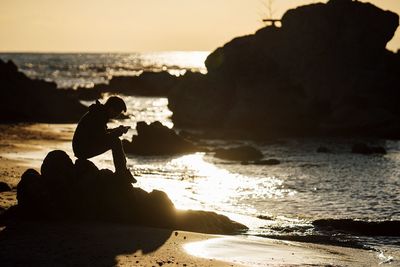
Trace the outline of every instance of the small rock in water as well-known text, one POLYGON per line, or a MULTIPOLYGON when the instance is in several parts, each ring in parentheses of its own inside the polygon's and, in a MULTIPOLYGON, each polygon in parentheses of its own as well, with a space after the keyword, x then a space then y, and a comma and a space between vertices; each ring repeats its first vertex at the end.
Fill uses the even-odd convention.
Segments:
POLYGON ((331 150, 326 147, 320 146, 322 147, 318 147, 317 152, 318 153, 331 153, 331 150))
POLYGON ((218 158, 229 160, 246 161, 257 160, 261 159, 263 156, 261 152, 257 149, 251 146, 240 146, 238 147, 230 148, 226 149, 222 148, 218 149, 215 150, 215 154, 214 156, 218 158))
POLYGON ((274 218, 272 216, 264 215, 258 215, 257 218, 265 220, 273 220, 274 218))
POLYGON ((359 154, 363 154, 367 155, 374 154, 385 154, 387 153, 385 149, 385 148, 377 146, 368 146, 367 144, 363 143, 357 143, 352 146, 352 153, 359 154))
POLYGON ((254 164, 257 165, 277 165, 281 163, 278 159, 269 159, 265 160, 262 160, 254 161, 254 164))

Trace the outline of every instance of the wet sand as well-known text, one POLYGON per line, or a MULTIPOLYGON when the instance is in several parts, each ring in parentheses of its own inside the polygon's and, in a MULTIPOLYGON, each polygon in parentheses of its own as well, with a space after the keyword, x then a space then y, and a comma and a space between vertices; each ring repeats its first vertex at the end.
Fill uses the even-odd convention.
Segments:
MULTIPOLYGON (((302 266, 306 265, 319 266, 371 266, 378 265, 380 261, 376 252, 350 248, 282 241, 262 238, 235 236, 219 236, 116 224, 85 222, 26 222, 12 224, 0 228, 0 261, 2 266, 28 265, 43 266, 93 266, 243 266, 302 266)), ((16 203, 16 187, 22 173, 28 168, 40 169, 41 162, 46 153, 54 149, 64 149, 71 155, 70 141, 73 133, 74 125, 64 124, 53 125, 43 124, 20 124, 16 125, 0 125, 0 136, 1 140, 0 151, 0 181, 5 181, 14 188, 11 192, 0 193, 0 207, 5 210, 16 203)))

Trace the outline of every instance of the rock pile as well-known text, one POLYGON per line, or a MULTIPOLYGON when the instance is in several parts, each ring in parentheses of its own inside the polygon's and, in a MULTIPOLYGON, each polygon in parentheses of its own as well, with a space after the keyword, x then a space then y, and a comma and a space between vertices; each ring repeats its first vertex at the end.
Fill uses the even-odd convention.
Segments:
POLYGON ((185 211, 178 211, 165 193, 156 189, 149 193, 139 188, 135 188, 127 181, 107 169, 99 169, 89 160, 78 160, 74 163, 64 151, 56 150, 49 153, 43 161, 41 173, 29 168, 22 176, 17 188, 18 205, 12 209, 19 217, 33 219, 65 220, 66 219, 104 221, 133 224, 172 229, 178 229, 198 232, 226 234, 248 229, 243 225, 232 221, 227 217, 211 212, 189 210, 185 211))

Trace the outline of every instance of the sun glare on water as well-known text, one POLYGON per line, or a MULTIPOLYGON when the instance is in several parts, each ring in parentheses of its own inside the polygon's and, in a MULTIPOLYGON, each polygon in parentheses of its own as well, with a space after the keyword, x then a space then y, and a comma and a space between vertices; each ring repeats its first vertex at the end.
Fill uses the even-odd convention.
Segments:
POLYGON ((155 189, 165 191, 178 209, 195 209, 216 210, 228 212, 237 212, 239 208, 243 214, 253 214, 257 211, 249 205, 245 204, 247 200, 260 197, 265 198, 278 198, 288 193, 286 189, 281 189, 282 181, 273 177, 250 177, 231 172, 205 160, 206 153, 196 153, 179 157, 166 162, 161 173, 144 175, 139 180, 138 186, 148 191, 155 189), (170 171, 174 173, 167 173, 170 171))

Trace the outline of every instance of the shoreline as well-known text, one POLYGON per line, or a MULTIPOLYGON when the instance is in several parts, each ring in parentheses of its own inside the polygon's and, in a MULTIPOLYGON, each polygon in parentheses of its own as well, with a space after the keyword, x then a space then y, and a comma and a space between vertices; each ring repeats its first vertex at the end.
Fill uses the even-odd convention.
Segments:
MULTIPOLYGON (((0 229, 0 243, 4 252, 0 252, 0 260, 7 266, 15 263, 60 264, 60 260, 66 259, 71 260, 71 264, 110 265, 126 266, 134 264, 146 266, 180 265, 187 266, 229 266, 254 265, 261 266, 265 264, 272 265, 330 265, 351 266, 378 265, 379 261, 376 251, 369 251, 357 249, 315 244, 309 244, 261 238, 238 236, 218 236, 212 235, 126 225, 92 222, 59 222, 55 223, 47 222, 17 222, 0 229), (155 244, 148 252, 144 253, 146 244, 155 244), (49 248, 54 255, 43 256, 49 248), (104 254, 98 258, 96 251, 104 254), (24 248, 30 248, 28 254, 24 248), (90 255, 86 260, 85 255, 90 255)), ((6 209, 16 204, 16 187, 23 172, 28 168, 40 169, 41 160, 34 161, 29 157, 25 157, 31 153, 40 153, 44 157, 47 152, 54 149, 66 149, 69 154, 72 149, 67 147, 72 137, 74 124, 11 124, 9 125, 0 125, 0 135, 2 142, 0 149, 0 181, 6 182, 14 189, 10 192, 0 193, 0 208, 6 209)), ((66 261, 61 264, 69 265, 66 261)))

